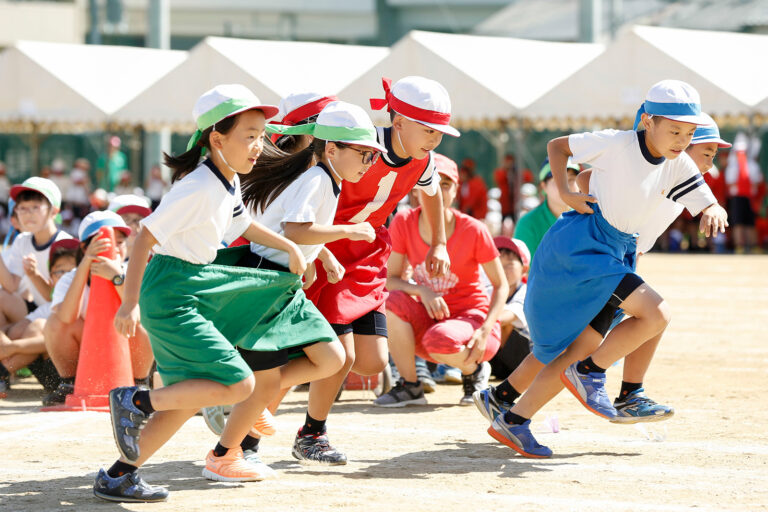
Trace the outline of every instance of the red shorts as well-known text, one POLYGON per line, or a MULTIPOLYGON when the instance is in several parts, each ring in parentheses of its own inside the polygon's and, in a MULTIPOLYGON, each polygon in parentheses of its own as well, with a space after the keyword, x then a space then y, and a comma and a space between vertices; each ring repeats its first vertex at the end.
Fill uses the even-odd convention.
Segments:
MULTIPOLYGON (((429 354, 454 354, 460 352, 464 349, 474 333, 483 323, 487 315, 483 311, 476 309, 466 310, 440 321, 430 318, 425 307, 411 296, 401 291, 394 291, 389 294, 386 304, 386 309, 412 326, 415 337, 415 353, 420 357, 437 363, 429 354)), ((500 326, 497 321, 487 339, 483 361, 490 361, 500 348, 500 326)))
POLYGON ((352 241, 348 239, 342 239, 325 245, 345 268, 344 278, 339 282, 334 284, 328 283, 325 272, 322 265, 317 265, 317 279, 305 293, 331 324, 348 324, 374 310, 385 312, 384 304, 387 298, 386 283, 386 264, 391 251, 391 239, 386 226, 376 227, 376 239, 370 243, 363 241, 352 241))

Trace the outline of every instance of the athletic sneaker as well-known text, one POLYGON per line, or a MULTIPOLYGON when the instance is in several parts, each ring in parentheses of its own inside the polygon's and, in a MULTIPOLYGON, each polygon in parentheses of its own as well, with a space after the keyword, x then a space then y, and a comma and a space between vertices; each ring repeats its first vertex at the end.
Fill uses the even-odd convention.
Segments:
POLYGON ((457 368, 445 365, 445 384, 462 384, 462 376, 461 371, 457 368))
MULTIPOLYGON (((202 409, 202 414, 205 422, 209 429, 215 434, 219 436, 223 433, 228 415, 231 411, 232 406, 228 405, 224 406, 215 406, 202 409)), ((264 436, 269 436, 274 434, 276 430, 274 418, 269 410, 265 409, 252 428, 264 436)))
POLYGON ((436 383, 433 379, 430 371, 425 360, 417 356, 415 359, 415 363, 417 378, 422 382, 424 393, 433 393, 436 389, 436 383))
POLYGON ((611 419, 615 417, 617 413, 609 398, 605 389, 606 376, 605 373, 593 372, 586 374, 580 373, 577 369, 577 363, 572 363, 560 376, 561 380, 567 389, 590 411, 597 415, 607 419, 611 419))
POLYGON ((110 412, 114 438, 121 454, 129 463, 136 461, 139 457, 139 450, 138 441, 140 434, 150 417, 134 405, 133 400, 134 395, 138 389, 135 385, 130 387, 119 387, 111 390, 109 394, 110 412))
POLYGON ((499 415, 493 422, 487 431, 493 438, 516 451, 525 457, 530 458, 546 458, 551 457, 552 451, 547 447, 539 444, 531 433, 530 428, 531 421, 529 420, 520 425, 509 424, 504 419, 504 415, 499 415))
POLYGON ((463 396, 458 404, 463 405, 470 405, 474 403, 473 394, 478 391, 481 391, 489 387, 489 381, 491 370, 490 364, 488 362, 484 362, 479 364, 476 370, 471 375, 462 375, 463 396))
POLYGON ((272 479, 277 477, 277 473, 270 467, 261 460, 258 452, 258 448, 254 449, 243 450, 243 456, 246 461, 253 466, 258 467, 266 479, 272 479))
POLYGON ((295 440, 292 451, 292 455, 302 464, 341 465, 347 465, 347 459, 346 455, 338 451, 330 445, 325 428, 321 434, 312 434, 300 435, 300 430, 295 440))
POLYGON ((228 450, 223 456, 215 456, 213 450, 210 450, 206 458, 206 464, 202 472, 202 476, 210 480, 226 482, 260 481, 268 478, 263 463, 259 465, 246 460, 240 446, 228 450))
POLYGON ((483 416, 490 422, 494 421, 498 415, 503 414, 513 406, 515 402, 507 402, 496 398, 494 386, 490 386, 486 389, 474 392, 472 396, 474 403, 483 416))
POLYGON ((643 387, 628 394, 626 398, 622 401, 617 398, 613 404, 617 412, 615 417, 611 419, 611 422, 628 424, 642 422, 650 422, 666 420, 674 415, 674 408, 657 403, 645 395, 643 387))
POLYGON ((137 471, 114 478, 110 477, 104 469, 100 469, 94 483, 93 489, 94 495, 105 500, 116 502, 154 502, 165 501, 169 495, 169 491, 162 487, 150 485, 141 478, 137 471))
POLYGON ((387 407, 391 408, 404 407, 408 405, 426 405, 427 401, 424 395, 426 389, 421 381, 415 385, 407 383, 401 378, 387 393, 383 394, 373 401, 373 405, 379 407, 387 407))
POLYGON ((43 397, 42 402, 43 406, 47 407, 52 406, 60 405, 65 403, 66 397, 74 392, 74 385, 69 383, 60 382, 54 390, 43 397))

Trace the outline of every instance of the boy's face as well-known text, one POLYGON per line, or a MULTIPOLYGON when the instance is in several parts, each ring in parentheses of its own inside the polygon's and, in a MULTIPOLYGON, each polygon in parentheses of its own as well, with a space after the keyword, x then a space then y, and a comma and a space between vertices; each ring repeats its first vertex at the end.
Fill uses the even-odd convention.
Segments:
POLYGON ((688 147, 686 151, 696 164, 702 174, 705 174, 710 171, 713 165, 713 161, 717 153, 718 147, 717 143, 711 142, 709 143, 695 144, 688 147))
POLYGON ((50 273, 53 287, 57 283, 62 276, 76 267, 76 260, 74 255, 63 255, 58 257, 56 261, 51 268, 50 273))
POLYGON ((500 260, 510 287, 510 293, 513 293, 521 283, 523 278, 527 273, 528 267, 524 266, 518 255, 507 249, 500 249, 500 260))
POLYGON ((653 118, 643 115, 643 122, 647 135, 646 141, 651 152, 662 156, 671 160, 677 158, 687 148, 691 141, 696 129, 696 125, 672 120, 662 117, 657 116, 653 118))
POLYGON ((429 151, 433 150, 440 144, 443 134, 438 131, 419 123, 406 118, 398 114, 393 121, 393 138, 392 143, 395 148, 400 149, 404 149, 408 156, 415 159, 422 159, 427 157, 429 151))
POLYGON ((14 211, 18 217, 20 226, 22 232, 29 232, 34 233, 44 228, 46 223, 53 217, 53 210, 47 202, 43 200, 27 200, 19 202, 15 207, 14 211))

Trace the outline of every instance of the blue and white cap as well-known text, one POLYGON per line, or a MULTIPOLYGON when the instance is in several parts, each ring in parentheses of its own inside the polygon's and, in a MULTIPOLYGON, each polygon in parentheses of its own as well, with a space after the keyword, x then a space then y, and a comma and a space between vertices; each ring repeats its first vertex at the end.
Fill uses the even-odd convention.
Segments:
POLYGON ((79 229, 78 237, 82 242, 97 234, 99 229, 104 226, 109 226, 116 230, 123 232, 126 236, 130 236, 131 232, 131 228, 127 226, 121 216, 114 212, 107 210, 103 211, 96 211, 89 214, 82 220, 79 229))
POLYGON ((690 145, 709 143, 716 143, 719 148, 729 148, 733 145, 721 139, 718 127, 714 120, 707 113, 702 113, 703 116, 710 121, 707 124, 697 127, 691 142, 690 145))
POLYGON ((702 113, 699 93, 690 85, 678 80, 662 80, 651 87, 646 96, 646 100, 637 112, 634 124, 634 130, 639 126, 642 113, 654 115, 686 123, 698 125, 704 125, 712 121, 706 119, 702 113))

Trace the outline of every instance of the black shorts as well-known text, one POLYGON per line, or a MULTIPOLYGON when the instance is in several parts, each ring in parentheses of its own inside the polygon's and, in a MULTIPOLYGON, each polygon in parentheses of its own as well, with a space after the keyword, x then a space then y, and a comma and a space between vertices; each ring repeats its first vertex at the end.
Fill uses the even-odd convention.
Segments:
POLYGON ((734 196, 736 197, 731 197, 727 200, 728 220, 731 225, 736 225, 755 226, 755 214, 752 208, 751 203, 749 198, 744 196, 734 196))
POLYGON ((298 346, 275 351, 253 351, 237 347, 237 349, 243 359, 248 365, 251 370, 255 372, 277 368, 287 364, 290 360, 303 355, 303 349, 317 343, 314 342, 298 346))
POLYGON ((28 314, 31 313, 36 310, 38 306, 37 305, 34 301, 29 301, 25 300, 24 302, 25 302, 28 314))
POLYGON ((593 319, 589 325, 604 337, 608 332, 621 303, 625 301, 629 295, 645 282, 639 275, 632 273, 628 273, 623 278, 604 307, 593 319))
POLYGON ((531 351, 531 345, 530 338, 526 336, 516 329, 513 329, 503 345, 490 361, 492 375, 500 379, 505 379, 518 367, 531 351))
POLYGON ((368 313, 348 324, 330 324, 337 335, 341 335, 351 333, 362 335, 372 335, 388 337, 386 319, 386 315, 375 310, 368 313))
POLYGON ((237 261, 236 266, 278 271, 285 272, 291 272, 288 268, 263 257, 250 251, 249 251, 237 261))

